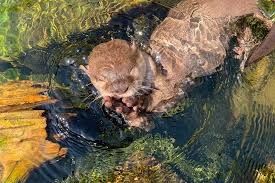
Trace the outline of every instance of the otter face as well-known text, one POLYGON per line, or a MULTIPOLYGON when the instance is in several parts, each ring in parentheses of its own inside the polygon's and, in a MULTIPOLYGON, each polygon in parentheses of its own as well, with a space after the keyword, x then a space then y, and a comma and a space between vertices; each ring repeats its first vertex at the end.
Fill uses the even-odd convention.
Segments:
POLYGON ((106 43, 103 43, 94 48, 92 52, 89 57, 88 74, 93 84, 97 89, 100 93, 102 97, 108 96, 111 97, 122 98, 129 97, 137 95, 142 88, 147 79, 146 74, 147 64, 143 56, 143 53, 136 48, 135 45, 129 45, 126 41, 120 40, 113 40, 106 43))

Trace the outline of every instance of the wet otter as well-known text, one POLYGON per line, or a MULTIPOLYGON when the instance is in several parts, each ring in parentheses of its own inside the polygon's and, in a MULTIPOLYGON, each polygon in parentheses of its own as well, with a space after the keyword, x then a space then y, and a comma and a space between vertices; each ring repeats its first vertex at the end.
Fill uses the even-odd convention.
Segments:
MULTIPOLYGON (((253 14, 261 17, 261 15, 257 7, 256 0, 234 0, 230 1, 222 0, 186 0, 181 2, 174 8, 170 10, 167 18, 156 28, 151 37, 149 45, 150 49, 145 52, 139 49, 134 45, 122 40, 114 40, 101 44, 94 48, 89 57, 89 64, 87 69, 84 69, 89 76, 92 82, 102 95, 105 106, 113 109, 123 114, 130 126, 147 128, 149 124, 146 118, 145 112, 163 112, 176 103, 179 99, 183 97, 186 90, 192 85, 195 78, 205 76, 210 74, 216 72, 216 68, 223 64, 229 45, 229 39, 231 35, 228 29, 230 23, 235 21, 241 16, 253 14)), ((242 55, 253 48, 256 44, 248 45, 244 43, 243 47, 249 47, 242 50, 242 55)), ((256 57, 257 59, 268 53, 261 51, 256 57)), ((274 42, 270 42, 268 47, 274 48, 274 42)), ((271 32, 273 40, 274 38, 274 25, 271 32)))

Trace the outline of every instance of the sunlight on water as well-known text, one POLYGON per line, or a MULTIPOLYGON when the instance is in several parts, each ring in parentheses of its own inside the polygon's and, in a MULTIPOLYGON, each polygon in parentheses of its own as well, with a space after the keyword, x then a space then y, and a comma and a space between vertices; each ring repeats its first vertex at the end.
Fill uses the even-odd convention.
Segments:
POLYGON ((275 137, 275 107, 274 92, 275 80, 274 57, 263 60, 255 65, 244 74, 244 80, 235 90, 232 102, 233 106, 233 111, 239 120, 245 121, 244 132, 240 148, 237 152, 236 157, 237 158, 236 163, 237 167, 232 170, 235 174, 233 178, 228 180, 230 182, 236 179, 241 178, 250 182, 254 180, 256 174, 255 172, 270 162, 274 163, 275 145, 274 147, 275 137))
POLYGON ((42 0, 38 1, 26 0, 19 1, 1 0, 0 5, 0 58, 5 59, 12 59, 25 50, 34 46, 39 46, 43 47, 48 45, 49 43, 57 41, 57 42, 66 40, 68 35, 73 33, 86 31, 91 28, 95 28, 108 22, 113 15, 123 10, 126 10, 135 5, 147 2, 147 0, 133 0, 129 1, 121 0, 106 0, 102 1, 95 0, 91 1, 87 0, 76 1, 64 0, 58 1, 42 0))
MULTIPOLYGON (((239 72, 239 63, 233 59, 229 59, 221 71, 201 80, 181 103, 162 117, 155 117, 156 127, 149 135, 139 129, 129 130, 120 116, 102 107, 100 99, 95 100, 97 93, 93 87, 89 84, 89 80, 78 67, 82 64, 87 63, 88 56, 93 47, 112 38, 119 38, 135 41, 142 46, 146 46, 149 37, 153 30, 165 17, 169 7, 173 7, 178 0, 164 1, 159 1, 149 6, 137 8, 124 14, 123 13, 136 5, 148 2, 147 0, 134 0, 130 1, 120 0, 105 1, 85 0, 74 2, 67 0, 56 1, 44 0, 37 1, 31 0, 16 1, 12 0, 0 0, 0 84, 16 80, 30 80, 38 82, 49 82, 49 91, 42 93, 53 98, 57 102, 38 107, 38 109, 47 111, 43 114, 47 122, 47 127, 43 126, 43 134, 47 136, 47 140, 58 144, 63 148, 68 148, 68 156, 64 158, 53 159, 44 157, 41 153, 38 159, 28 159, 33 165, 41 165, 36 161, 40 159, 50 159, 38 168, 30 172, 26 182, 53 182, 57 179, 61 181, 71 175, 65 182, 94 181, 106 182, 111 180, 115 182, 151 180, 158 182, 253 182, 267 166, 274 167, 275 161, 275 99, 274 95, 275 87, 275 79, 274 54, 254 65, 246 69, 244 73, 239 72), (119 12, 118 16, 113 16, 119 12)), ((5 145, 3 140, 0 136, 0 148, 5 145)), ((267 14, 272 17, 270 13, 270 7, 266 6, 267 14)), ((0 164, 0 179, 4 168, 0 164)), ((42 150, 47 146, 41 146, 42 150)))

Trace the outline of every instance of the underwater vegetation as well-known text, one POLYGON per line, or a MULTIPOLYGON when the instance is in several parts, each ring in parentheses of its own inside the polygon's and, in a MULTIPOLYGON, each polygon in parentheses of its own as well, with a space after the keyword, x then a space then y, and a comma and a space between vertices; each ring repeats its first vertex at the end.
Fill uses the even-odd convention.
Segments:
POLYGON ((47 161, 67 155, 67 148, 62 148, 57 144, 46 140, 47 136, 46 127, 46 118, 43 116, 44 110, 33 110, 34 107, 55 102, 47 96, 38 94, 47 90, 40 84, 35 85, 35 84, 29 81, 22 81, 18 82, 12 82, 4 84, 0 86, 0 162, 0 182, 7 183, 20 182, 26 180, 30 171, 39 166, 47 161))
POLYGON ((64 182, 72 183, 81 182, 127 182, 131 181, 144 182, 186 182, 177 175, 177 171, 184 173, 185 177, 190 177, 195 181, 212 181, 217 175, 217 167, 211 166, 205 166, 197 164, 195 161, 189 160, 185 157, 183 148, 175 146, 175 139, 162 137, 156 134, 157 135, 147 135, 132 142, 128 147, 109 150, 100 150, 100 152, 95 151, 89 154, 83 159, 76 163, 78 168, 73 176, 68 177, 64 182))
POLYGON ((270 164, 263 168, 259 170, 258 169, 256 181, 254 182, 259 183, 274 183, 275 181, 275 165, 271 163, 270 164))
MULTIPOLYGON (((58 68, 54 74, 58 75, 51 82, 51 94, 61 101, 62 107, 74 112, 80 109, 87 113, 97 115, 94 120, 102 117, 102 111, 91 111, 100 109, 96 108, 85 111, 93 101, 82 102, 90 93, 81 85, 84 79, 75 74, 77 64, 70 64, 70 62, 81 60, 83 55, 87 54, 96 44, 122 34, 119 29, 114 35, 112 30, 103 27, 116 13, 126 11, 137 5, 148 2, 148 0, 112 0, 94 1, 82 0, 73 2, 68 0, 55 1, 49 0, 36 1, 32 0, 1 0, 0 5, 0 140, 0 177, 3 182, 14 182, 18 180, 25 180, 30 171, 49 161, 65 155, 67 150, 49 141, 45 128, 47 124, 44 110, 33 110, 33 107, 55 102, 47 96, 38 94, 47 91, 39 84, 34 86, 30 81, 14 82, 10 81, 27 79, 34 81, 44 81, 48 79, 48 67, 58 68), (13 61, 19 55, 25 55, 22 67, 14 67, 6 61, 13 61), (104 28, 93 34, 88 31, 97 27, 104 28), (34 73, 26 75, 25 68, 33 69, 34 73), (81 53, 77 52, 81 46, 85 51, 81 53), (65 75, 66 79, 59 79, 60 75, 65 75), (51 60, 59 62, 55 66, 51 60), (56 46, 57 41, 62 46, 56 46)), ((274 57, 271 56, 242 72, 240 80, 247 88, 237 84, 233 87, 231 103, 227 106, 225 100, 216 100, 217 96, 211 96, 209 100, 188 98, 184 100, 176 107, 163 116, 167 120, 183 124, 184 128, 188 128, 188 124, 184 123, 187 119, 182 116, 187 110, 199 108, 196 115, 192 116, 192 122, 201 117, 202 124, 193 134, 186 144, 178 144, 179 138, 171 134, 164 136, 156 134, 150 135, 140 134, 137 138, 132 130, 111 126, 112 121, 108 118, 107 122, 111 127, 106 130, 102 126, 98 140, 105 143, 108 147, 102 148, 95 148, 85 156, 77 159, 75 172, 63 182, 185 182, 211 182, 227 180, 236 175, 241 177, 249 172, 264 176, 261 180, 273 180, 274 174, 269 167, 265 170, 263 163, 267 154, 271 156, 274 151, 271 147, 274 140, 272 129, 274 118, 274 75, 274 57), (217 114, 224 114, 219 108, 231 108, 233 115, 226 123, 222 122, 217 114), (226 133, 226 129, 231 123, 234 128, 226 133), (254 165, 247 165, 248 160, 254 165), (239 146, 239 139, 243 140, 239 146), (204 100, 202 104, 197 101, 204 100)), ((242 20, 251 25, 257 38, 262 39, 267 31, 264 27, 252 18, 242 20)), ((141 16, 133 21, 133 28, 139 31, 146 32, 149 23, 146 17, 141 16)), ((271 0, 261 0, 262 5, 268 16, 274 17, 274 8, 271 0)), ((165 1, 154 1, 168 7, 172 7, 178 0, 165 1)), ((134 34, 129 39, 140 40, 144 38, 134 34)), ((186 131, 182 128, 177 130, 182 137, 186 131)), ((219 93, 220 88, 213 88, 215 94, 219 93)), ((54 108, 54 114, 63 111, 58 109, 54 108)), ((83 139, 75 139, 80 145, 83 139)), ((228 87, 226 82, 224 88, 228 87)))
POLYGON ((0 2, 0 59, 7 60, 12 60, 27 49, 34 47, 44 47, 49 45, 49 43, 66 41, 68 35, 78 32, 83 32, 89 29, 98 27, 103 24, 106 24, 111 18, 116 13, 127 10, 134 6, 148 2, 148 0, 132 0, 128 1, 124 0, 107 0, 95 1, 83 0, 77 1, 63 0, 59 1, 45 0, 38 1, 30 0, 24 0, 20 1, 12 0, 5 0, 0 2))
POLYGON ((259 0, 258 2, 259 6, 262 10, 265 15, 266 16, 270 18, 270 20, 271 18, 274 23, 275 19, 275 4, 273 0, 259 0))
MULTIPOLYGON (((132 0, 128 1, 124 0, 112 0, 94 1, 82 0, 75 2, 67 0, 56 1, 48 0, 35 1, 33 0, 24 0, 20 1, 12 0, 4 0, 0 2, 0 59, 5 60, 12 60, 18 57, 18 55, 30 48, 37 47, 45 47, 54 42, 62 42, 67 40, 69 35, 79 32, 84 32, 92 28, 96 28, 106 23, 116 14, 130 9, 135 6, 151 2, 157 3, 169 8, 173 7, 179 0, 171 0, 167 1, 157 0, 132 0)), ((266 15, 274 20, 274 12, 275 6, 272 0, 261 0, 259 3, 266 15)))

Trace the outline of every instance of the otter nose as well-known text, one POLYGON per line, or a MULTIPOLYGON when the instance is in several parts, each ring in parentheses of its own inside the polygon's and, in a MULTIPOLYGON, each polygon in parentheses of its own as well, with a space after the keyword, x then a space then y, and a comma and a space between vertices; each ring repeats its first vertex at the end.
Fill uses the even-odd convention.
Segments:
POLYGON ((118 80, 116 81, 115 81, 112 83, 111 92, 117 94, 121 94, 125 93, 128 89, 129 87, 129 83, 128 85, 127 81, 123 80, 118 80))

